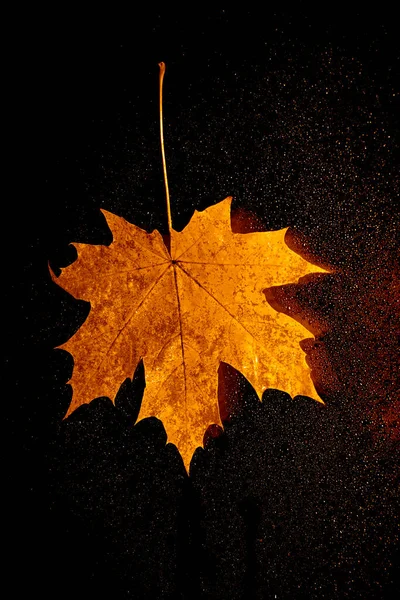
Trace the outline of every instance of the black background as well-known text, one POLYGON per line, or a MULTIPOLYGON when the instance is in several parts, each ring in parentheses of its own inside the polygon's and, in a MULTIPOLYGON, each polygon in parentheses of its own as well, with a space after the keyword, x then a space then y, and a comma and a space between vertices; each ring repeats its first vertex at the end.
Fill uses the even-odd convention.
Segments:
POLYGON ((11 75, 7 93, 12 109, 3 115, 11 130, 12 184, 3 214, 4 268, 13 264, 4 292, 10 299, 4 322, 5 498, 4 524, 8 574, 14 598, 37 593, 43 598, 112 596, 116 598, 388 598, 395 592, 398 534, 398 405, 396 401, 396 315, 398 311, 397 229, 399 101, 399 49, 394 14, 324 7, 312 12, 299 3, 296 10, 201 9, 196 6, 181 10, 144 8, 123 14, 33 11, 8 22, 7 64, 11 75), (140 365, 132 382, 123 384, 114 407, 108 399, 97 399, 62 421, 70 400, 71 356, 53 348, 65 342, 85 319, 89 306, 70 297, 49 280, 48 261, 55 271, 75 259, 69 242, 108 243, 112 240, 98 208, 111 211, 150 231, 167 229, 158 129, 158 65, 161 60, 167 64, 164 93, 165 136, 174 229, 184 228, 192 214, 232 194, 235 219, 249 229, 269 230, 290 226, 294 244, 304 255, 333 272, 275 293, 282 308, 294 302, 298 313, 315 327, 318 342, 308 349, 325 407, 300 396, 292 401, 285 393, 268 389, 261 404, 244 378, 227 367, 222 377, 230 393, 223 433, 211 427, 204 449, 196 451, 188 478, 175 447, 168 445, 162 423, 152 418, 135 426, 144 383, 140 365))

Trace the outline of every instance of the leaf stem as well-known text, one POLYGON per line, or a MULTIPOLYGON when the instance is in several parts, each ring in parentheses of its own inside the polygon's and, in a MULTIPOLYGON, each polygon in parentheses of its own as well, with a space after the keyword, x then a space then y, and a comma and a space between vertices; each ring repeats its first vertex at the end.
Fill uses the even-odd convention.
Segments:
POLYGON ((160 136, 162 157, 164 178, 166 194, 166 200, 168 221, 168 225, 170 236, 172 231, 172 221, 171 212, 169 191, 167 174, 165 154, 164 144, 163 125, 163 82, 165 71, 165 63, 160 61, 159 66, 160 70, 159 77, 159 105, 160 127, 160 136))

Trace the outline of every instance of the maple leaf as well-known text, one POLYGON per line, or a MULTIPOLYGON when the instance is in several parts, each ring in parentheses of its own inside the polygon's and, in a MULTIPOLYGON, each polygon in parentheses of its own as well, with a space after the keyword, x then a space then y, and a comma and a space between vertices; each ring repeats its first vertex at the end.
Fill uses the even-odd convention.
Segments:
POLYGON ((321 268, 312 265, 288 248, 284 241, 286 230, 240 234, 232 232, 230 218, 231 197, 195 214, 182 232, 171 231, 171 253, 167 249, 159 232, 148 233, 114 214, 102 210, 113 235, 113 241, 109 246, 74 244, 78 254, 77 260, 52 279, 76 298, 90 302, 90 311, 86 321, 73 337, 60 347, 73 354, 74 366, 71 381, 73 396, 66 417, 79 406, 99 396, 108 396, 113 402, 123 380, 132 376, 140 360, 144 362, 146 385, 138 420, 154 415, 163 422, 169 442, 176 445, 188 470, 194 450, 203 444, 204 433, 210 424, 221 424, 218 405, 218 368, 222 361, 240 371, 252 385, 260 398, 266 388, 282 389, 292 396, 300 394, 319 400, 313 385, 304 354, 299 345, 307 331, 301 324, 269 305, 262 291, 268 287, 291 283, 312 272, 324 272, 321 268))

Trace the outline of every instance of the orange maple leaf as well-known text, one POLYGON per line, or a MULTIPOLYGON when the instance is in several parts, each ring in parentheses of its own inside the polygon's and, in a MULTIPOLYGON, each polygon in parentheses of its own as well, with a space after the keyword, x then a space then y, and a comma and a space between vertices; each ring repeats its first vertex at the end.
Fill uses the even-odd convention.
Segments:
POLYGON ((299 344, 308 332, 300 323, 271 307, 263 293, 265 288, 294 282, 309 273, 324 272, 289 249, 284 240, 286 230, 241 234, 232 232, 230 218, 231 197, 200 212, 196 212, 182 233, 171 230, 171 252, 167 249, 159 232, 148 233, 114 214, 102 210, 113 235, 111 246, 76 244, 78 259, 52 279, 75 297, 90 302, 90 312, 86 321, 73 337, 60 347, 73 354, 74 366, 71 382, 73 395, 67 416, 80 405, 100 396, 108 396, 113 402, 122 382, 132 376, 140 359, 144 362, 146 385, 138 420, 154 415, 163 422, 169 442, 176 445, 188 470, 194 450, 203 444, 204 433, 210 424, 221 424, 218 405, 218 369, 222 360, 242 373, 254 387, 260 399, 265 388, 285 389, 291 396, 301 394, 319 400, 310 376, 310 372, 299 344))

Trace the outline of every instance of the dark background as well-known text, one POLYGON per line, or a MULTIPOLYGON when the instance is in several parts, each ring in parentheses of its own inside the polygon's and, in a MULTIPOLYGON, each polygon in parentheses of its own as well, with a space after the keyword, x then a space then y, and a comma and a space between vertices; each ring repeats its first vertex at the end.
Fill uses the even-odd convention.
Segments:
POLYGON ((3 210, 3 268, 13 265, 3 292, 10 301, 4 320, 3 398, 5 407, 4 546, 13 598, 39 593, 42 598, 74 597, 243 599, 292 598, 389 598, 394 593, 398 562, 398 475, 399 441, 396 335, 399 296, 396 234, 398 226, 399 47, 394 14, 375 7, 374 13, 327 5, 313 13, 299 2, 296 10, 199 9, 196 4, 181 11, 151 8, 122 13, 85 14, 64 10, 25 13, 6 23, 9 112, 3 116, 12 133, 8 151, 12 181, 3 210), (88 304, 74 300, 49 280, 48 261, 55 271, 75 259, 69 242, 108 243, 112 240, 98 208, 111 211, 148 230, 167 230, 158 128, 158 65, 161 60, 167 64, 164 93, 165 138, 174 228, 182 229, 194 213, 232 194, 235 222, 249 230, 270 230, 290 226, 294 247, 332 272, 274 292, 280 307, 295 306, 299 317, 313 324, 317 342, 308 348, 323 406, 303 397, 292 400, 283 391, 267 390, 261 404, 243 377, 227 367, 221 377, 228 392, 224 433, 210 428, 204 450, 196 451, 188 478, 175 447, 166 444, 163 424, 152 418, 135 425, 144 384, 140 365, 132 382, 123 384, 114 407, 108 399, 97 399, 62 421, 70 401, 71 356, 53 349, 71 337, 88 314, 88 304))

